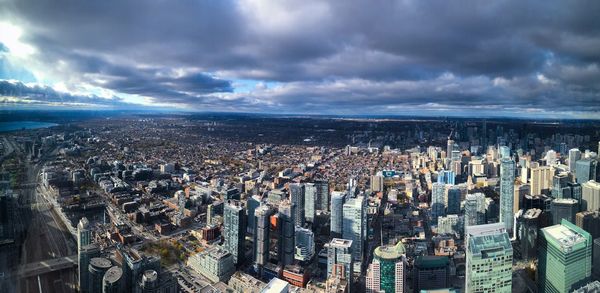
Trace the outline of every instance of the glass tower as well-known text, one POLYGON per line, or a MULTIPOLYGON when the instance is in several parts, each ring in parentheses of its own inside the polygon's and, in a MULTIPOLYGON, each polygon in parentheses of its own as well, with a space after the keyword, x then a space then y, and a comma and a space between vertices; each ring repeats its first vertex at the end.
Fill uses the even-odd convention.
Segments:
POLYGON ((500 222, 504 223, 506 229, 508 233, 512 233, 513 229, 514 215, 513 217, 514 191, 515 169, 515 165, 514 161, 508 158, 502 158, 500 165, 500 222))

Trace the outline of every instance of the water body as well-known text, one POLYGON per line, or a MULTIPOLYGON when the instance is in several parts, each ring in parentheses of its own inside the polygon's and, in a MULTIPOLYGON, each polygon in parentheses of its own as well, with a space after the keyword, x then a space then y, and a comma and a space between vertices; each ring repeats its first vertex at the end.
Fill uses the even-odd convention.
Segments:
POLYGON ((58 124, 54 123, 47 122, 25 121, 12 121, 10 122, 0 122, 0 132, 5 132, 21 130, 29 129, 50 128, 48 127, 58 126, 58 124))

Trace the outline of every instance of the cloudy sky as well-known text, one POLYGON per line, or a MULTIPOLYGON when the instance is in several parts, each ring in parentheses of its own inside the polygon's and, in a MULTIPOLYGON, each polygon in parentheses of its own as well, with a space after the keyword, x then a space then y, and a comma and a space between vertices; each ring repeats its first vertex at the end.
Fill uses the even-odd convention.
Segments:
POLYGON ((70 1, 0 0, 0 108, 158 109, 162 110, 334 114, 394 114, 590 118, 600 118, 600 1, 480 1, 421 1, 417 0, 377 1, 198 0, 178 1, 70 1))

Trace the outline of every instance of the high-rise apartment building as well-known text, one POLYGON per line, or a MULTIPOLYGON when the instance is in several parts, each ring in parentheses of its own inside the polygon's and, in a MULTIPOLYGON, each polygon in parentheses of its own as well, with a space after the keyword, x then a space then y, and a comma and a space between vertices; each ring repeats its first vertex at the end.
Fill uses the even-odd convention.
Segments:
POLYGON ((370 266, 371 272, 367 274, 371 277, 371 281, 367 280, 367 292, 382 292, 380 291, 395 293, 407 292, 407 269, 405 253, 405 248, 400 242, 396 245, 377 247, 374 252, 374 259, 370 266))
POLYGON ((552 223, 557 224, 561 223, 562 219, 565 219, 572 223, 575 223, 575 217, 579 210, 579 204, 577 200, 569 198, 558 198, 553 200, 551 210, 553 220, 552 223))
POLYGON ((514 216, 513 212, 514 192, 515 170, 515 165, 514 161, 506 157, 502 157, 500 164, 500 221, 504 223, 505 227, 509 234, 513 232, 514 216))
POLYGON ((346 279, 350 283, 352 279, 353 264, 352 249, 352 240, 336 238, 333 238, 327 245, 327 275, 329 278, 332 274, 336 265, 341 265, 346 279))
POLYGON ((323 179, 319 179, 314 181, 314 183, 317 189, 317 196, 316 205, 317 209, 324 211, 329 211, 330 197, 329 187, 329 183, 327 180, 323 179))
POLYGON ((581 184, 582 189, 581 208, 582 211, 596 211, 600 210, 600 183, 595 181, 591 180, 581 184))
POLYGON ((444 197, 445 193, 445 184, 437 182, 432 184, 431 207, 431 217, 434 222, 436 222, 438 217, 446 215, 445 209, 446 210, 444 197))
POLYGON ((581 159, 581 151, 577 148, 572 148, 574 149, 570 149, 568 155, 568 161, 569 171, 574 174, 576 173, 576 162, 581 159))
POLYGON ((531 167, 531 177, 530 181, 531 189, 531 195, 534 196, 540 195, 545 192, 549 190, 552 185, 553 175, 553 168, 549 166, 541 166, 537 167, 531 167))
POLYGON ((462 192, 460 188, 460 186, 454 185, 453 185, 448 188, 447 195, 447 200, 446 213, 449 214, 460 214, 461 202, 462 192))
POLYGON ((576 182, 582 184, 590 180, 596 180, 596 175, 597 161, 593 159, 587 158, 586 159, 578 160, 576 163, 576 182))
POLYGON ((315 216, 317 207, 317 186, 313 183, 305 183, 304 186, 305 190, 304 213, 305 221, 310 223, 314 223, 315 216))
POLYGON ((359 197, 349 199, 343 206, 343 232, 342 234, 344 239, 348 239, 352 241, 352 252, 355 263, 355 271, 360 272, 360 268, 362 264, 364 252, 364 244, 366 240, 367 215, 366 214, 366 200, 364 196, 357 196, 359 197))
POLYGON ((78 259, 79 264, 78 269, 79 286, 82 293, 88 291, 88 266, 87 264, 91 258, 97 256, 97 249, 89 248, 84 250, 82 249, 92 243, 92 234, 89 226, 89 222, 87 218, 83 216, 80 220, 77 226, 77 237, 78 259))
POLYGON ((294 259, 295 241, 295 224, 294 217, 295 205, 287 200, 285 200, 280 203, 279 208, 279 214, 278 212, 281 227, 280 228, 279 248, 280 260, 283 265, 292 264, 294 259))
POLYGON ((331 237, 342 237, 343 215, 343 207, 345 200, 346 196, 346 192, 339 192, 335 191, 331 193, 331 212, 330 221, 331 237))
POLYGON ((255 216, 256 226, 253 241, 253 251, 256 270, 258 271, 259 275, 262 275, 262 268, 268 263, 269 259, 269 255, 270 247, 269 249, 270 233, 270 218, 274 211, 267 205, 262 205, 255 209, 255 216))
POLYGON ((292 204, 294 217, 294 221, 295 225, 299 227, 303 227, 305 222, 305 188, 304 184, 298 183, 293 183, 289 185, 290 199, 292 204))
POLYGON ((467 226, 478 225, 485 223, 485 215, 486 211, 485 202, 485 195, 482 193, 476 193, 474 194, 469 194, 467 195, 464 207, 465 213, 464 218, 465 232, 467 226))
POLYGON ((237 200, 228 200, 224 210, 224 224, 223 233, 224 243, 223 247, 232 254, 235 264, 240 264, 244 261, 245 247, 246 219, 246 212, 241 202, 237 200))

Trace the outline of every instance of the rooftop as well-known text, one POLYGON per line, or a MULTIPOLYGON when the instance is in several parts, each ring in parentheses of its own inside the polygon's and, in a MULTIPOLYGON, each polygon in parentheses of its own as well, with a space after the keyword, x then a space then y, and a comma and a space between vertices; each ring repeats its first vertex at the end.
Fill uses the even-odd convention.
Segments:
POLYGON ((556 225, 544 228, 542 230, 543 235, 545 236, 547 241, 559 246, 562 250, 566 252, 578 244, 586 242, 590 235, 578 227, 563 219, 562 223, 556 225))
POLYGON ((352 240, 336 238, 333 238, 330 243, 330 245, 336 246, 339 247, 350 247, 352 243, 352 240))
POLYGON ((120 280, 121 276, 122 276, 123 272, 121 268, 117 266, 113 266, 105 273, 104 277, 104 281, 110 283, 114 283, 120 280))
POLYGON ((388 260, 395 260, 401 258, 402 255, 406 253, 406 250, 404 246, 401 242, 397 242, 399 243, 395 245, 380 246, 375 249, 374 254, 377 257, 381 259, 388 260))
POLYGON ((415 261, 415 266, 417 266, 421 268, 433 268, 444 267, 448 265, 449 265, 449 258, 446 256, 436 256, 428 255, 426 256, 418 256, 415 261))

